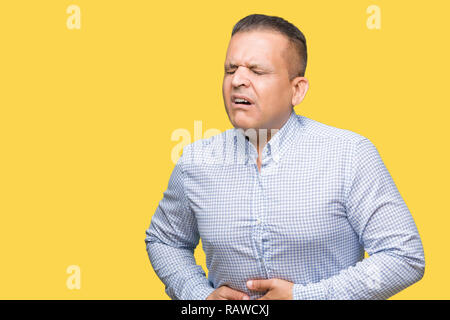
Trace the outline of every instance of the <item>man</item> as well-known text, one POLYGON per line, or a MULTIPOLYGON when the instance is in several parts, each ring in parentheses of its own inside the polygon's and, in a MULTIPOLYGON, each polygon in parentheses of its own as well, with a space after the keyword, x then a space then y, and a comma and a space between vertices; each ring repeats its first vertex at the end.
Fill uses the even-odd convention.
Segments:
POLYGON ((157 274, 166 286, 166 294, 175 299, 386 299, 421 279, 425 268, 423 247, 414 221, 374 145, 366 138, 354 132, 329 126, 296 114, 293 107, 302 101, 308 89, 308 81, 304 76, 307 60, 306 42, 302 33, 294 26, 281 18, 262 15, 249 15, 235 25, 226 55, 223 94, 227 114, 234 128, 208 139, 200 140, 186 146, 172 173, 169 184, 146 232, 146 246, 151 263, 157 274), (195 261, 193 253, 201 237, 209 274, 207 279, 203 270, 195 261), (370 256, 364 259, 364 251, 370 256))

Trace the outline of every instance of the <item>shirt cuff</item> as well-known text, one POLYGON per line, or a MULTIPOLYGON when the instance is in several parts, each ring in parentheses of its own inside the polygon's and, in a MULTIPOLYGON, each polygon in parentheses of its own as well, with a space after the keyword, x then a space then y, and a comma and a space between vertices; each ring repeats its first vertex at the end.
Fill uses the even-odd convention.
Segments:
POLYGON ((194 295, 192 299, 195 300, 206 300, 206 299, 212 292, 216 290, 216 289, 210 286, 201 286, 203 287, 199 287, 198 290, 194 295))
POLYGON ((328 290, 326 286, 322 283, 318 282, 319 283, 312 283, 305 285, 298 284, 294 284, 293 289, 293 300, 328 300, 328 290))

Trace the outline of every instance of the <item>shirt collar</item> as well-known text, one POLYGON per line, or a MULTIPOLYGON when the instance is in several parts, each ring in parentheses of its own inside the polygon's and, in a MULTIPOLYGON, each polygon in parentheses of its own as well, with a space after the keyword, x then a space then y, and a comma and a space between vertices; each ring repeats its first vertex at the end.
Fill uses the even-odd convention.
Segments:
MULTIPOLYGON (((282 127, 274 134, 272 136, 268 143, 264 146, 262 153, 262 162, 263 164, 273 159, 277 164, 282 156, 296 138, 296 134, 299 127, 298 117, 293 108, 292 111, 288 119, 282 127)), ((245 148, 246 160, 246 164, 249 159, 256 161, 258 155, 255 147, 244 134, 243 130, 234 128, 236 136, 241 138, 237 140, 245 141, 245 148)))

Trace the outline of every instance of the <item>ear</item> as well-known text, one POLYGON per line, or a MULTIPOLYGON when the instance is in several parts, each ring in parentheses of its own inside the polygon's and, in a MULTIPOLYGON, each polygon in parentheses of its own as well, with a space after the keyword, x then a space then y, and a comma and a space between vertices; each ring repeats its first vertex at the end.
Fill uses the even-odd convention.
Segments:
POLYGON ((297 77, 291 80, 291 81, 293 93, 291 102, 293 106, 295 106, 302 102, 304 98, 309 87, 309 83, 307 79, 304 77, 297 77))

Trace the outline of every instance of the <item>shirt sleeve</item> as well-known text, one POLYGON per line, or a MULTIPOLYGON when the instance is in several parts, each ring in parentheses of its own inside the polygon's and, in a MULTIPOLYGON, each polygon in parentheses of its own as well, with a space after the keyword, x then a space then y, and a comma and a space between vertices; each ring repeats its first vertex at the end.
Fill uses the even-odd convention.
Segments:
POLYGON ((424 253, 421 240, 413 219, 394 182, 384 164, 376 148, 368 139, 364 138, 356 144, 347 201, 347 217, 369 257, 362 260, 333 276, 315 283, 305 284, 294 284, 293 291, 293 299, 302 300, 345 300, 349 299, 368 300, 385 300, 423 278, 425 267, 424 253))
POLYGON ((165 285, 165 291, 169 297, 175 300, 204 300, 215 290, 208 280, 201 266, 196 264, 194 256, 194 251, 199 241, 199 236, 196 219, 187 202, 184 186, 185 173, 183 171, 183 154, 175 166, 169 180, 168 186, 153 216, 145 237, 146 248, 151 264, 158 276, 165 285))

